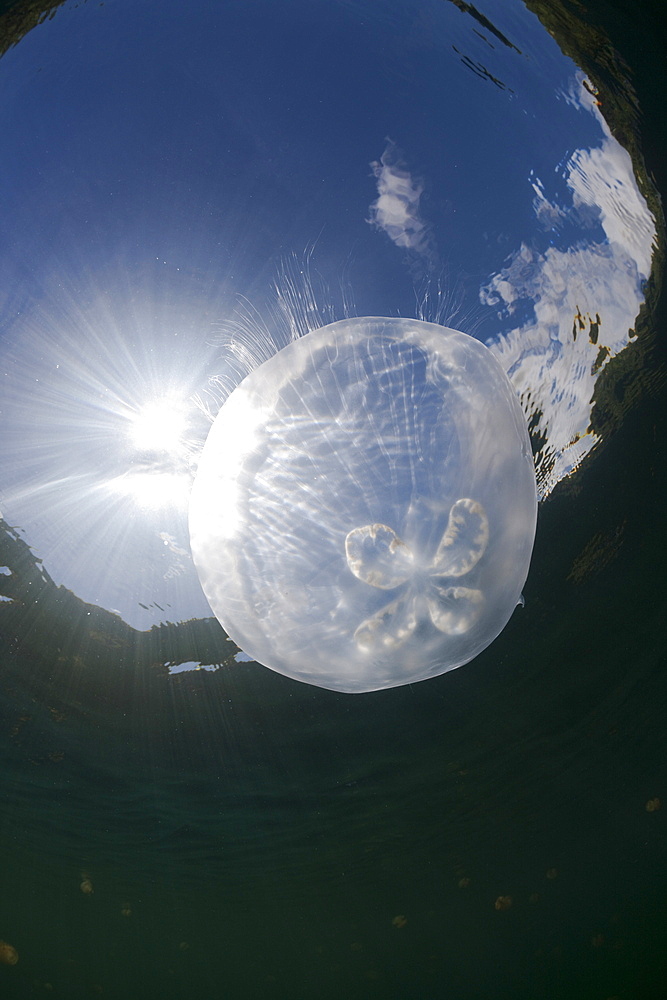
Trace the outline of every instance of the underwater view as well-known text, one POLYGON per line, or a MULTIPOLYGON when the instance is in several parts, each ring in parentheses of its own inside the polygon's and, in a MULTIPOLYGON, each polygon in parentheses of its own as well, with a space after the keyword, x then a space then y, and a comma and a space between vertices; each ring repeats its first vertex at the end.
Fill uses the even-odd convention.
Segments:
POLYGON ((664 17, 654 0, 478 0, 103 0, 0 2, 0 772, 0 998, 235 1000, 659 1000, 667 973, 667 611, 665 243, 664 17))

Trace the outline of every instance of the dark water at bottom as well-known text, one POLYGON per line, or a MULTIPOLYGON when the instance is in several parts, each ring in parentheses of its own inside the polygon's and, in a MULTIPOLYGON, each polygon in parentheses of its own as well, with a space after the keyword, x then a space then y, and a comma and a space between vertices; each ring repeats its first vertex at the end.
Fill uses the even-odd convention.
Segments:
POLYGON ((664 399, 640 407, 586 474, 579 494, 557 496, 543 507, 526 601, 498 641, 471 665, 427 683, 366 696, 341 696, 294 683, 252 665, 227 672, 180 675, 168 688, 139 679, 126 700, 84 698, 73 678, 69 691, 52 680, 38 693, 29 661, 19 658, 4 664, 2 770, 0 936, 20 950, 17 966, 0 966, 0 997, 196 997, 595 998, 662 997, 667 887, 667 795, 664 558, 664 399), (581 561, 586 541, 598 534, 597 555, 581 561), (662 796, 662 810, 646 806, 662 796))

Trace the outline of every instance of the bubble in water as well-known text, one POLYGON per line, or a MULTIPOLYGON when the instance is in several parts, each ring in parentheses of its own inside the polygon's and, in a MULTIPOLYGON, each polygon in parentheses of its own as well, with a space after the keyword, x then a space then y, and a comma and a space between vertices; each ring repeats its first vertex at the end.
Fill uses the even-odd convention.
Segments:
POLYGON ((496 359, 483 344, 460 332, 417 320, 372 317, 342 320, 305 335, 259 366, 230 395, 213 424, 201 458, 191 498, 190 529, 193 556, 207 600, 230 637, 254 660, 295 679, 343 692, 361 692, 400 685, 438 675, 470 661, 501 632, 520 598, 533 547, 537 506, 534 470, 526 422, 513 388, 496 359))

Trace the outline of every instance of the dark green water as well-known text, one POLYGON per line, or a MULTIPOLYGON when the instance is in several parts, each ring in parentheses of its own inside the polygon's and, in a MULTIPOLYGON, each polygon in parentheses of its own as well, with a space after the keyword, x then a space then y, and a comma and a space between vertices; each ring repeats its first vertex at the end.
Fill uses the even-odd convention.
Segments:
POLYGON ((665 809, 647 813, 646 801, 665 794, 665 707, 664 492, 664 398, 639 408, 589 471, 578 496, 557 496, 543 508, 526 603, 497 642, 471 665, 431 682, 362 697, 343 696, 299 685, 254 666, 181 676, 169 687, 136 679, 126 690, 94 697, 75 672, 68 691, 44 676, 37 685, 29 660, 6 661, 2 719, 3 804, 0 842, 6 862, 0 904, 1 933, 20 950, 20 963, 2 971, 4 996, 54 995, 132 997, 270 996, 337 997, 645 997, 661 995, 667 862, 665 809), (566 579, 586 538, 625 525, 616 557, 576 585, 566 579), (495 910, 498 896, 512 896, 510 909, 495 910), (95 892, 81 892, 82 877, 90 877, 95 892))
MULTIPOLYGON (((667 916, 667 639, 665 482, 667 394, 657 378, 657 388, 629 413, 612 441, 575 482, 542 505, 526 603, 491 648, 467 667, 419 685, 354 698, 295 684, 254 665, 164 679, 129 669, 120 685, 96 683, 95 662, 71 659, 64 668, 51 660, 47 636, 37 659, 26 635, 4 636, 0 709, 1 812, 0 936, 19 950, 19 964, 0 968, 0 997, 219 998, 518 998, 528 1000, 646 1000, 665 996, 667 916), (648 812, 645 804, 658 796, 663 808, 648 812)), ((650 26, 619 6, 600 4, 590 8, 632 65, 643 112, 649 170, 664 181, 663 66, 654 60, 660 38, 645 39, 650 26)), ((652 368, 665 363, 664 305, 655 322, 659 337, 652 368)))

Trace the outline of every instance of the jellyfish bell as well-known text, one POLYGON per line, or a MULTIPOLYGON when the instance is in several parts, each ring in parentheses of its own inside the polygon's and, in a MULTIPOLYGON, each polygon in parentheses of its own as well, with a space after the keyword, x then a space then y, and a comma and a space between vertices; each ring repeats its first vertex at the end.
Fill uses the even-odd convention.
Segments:
POLYGON ((411 319, 367 317, 334 322, 291 343, 248 375, 222 406, 203 449, 190 500, 190 532, 193 557, 205 595, 227 634, 254 660, 290 677, 335 691, 366 692, 431 678, 467 663, 492 642, 508 622, 526 581, 535 533, 537 504, 534 468, 526 423, 514 390, 494 355, 478 340, 439 325, 411 319))

